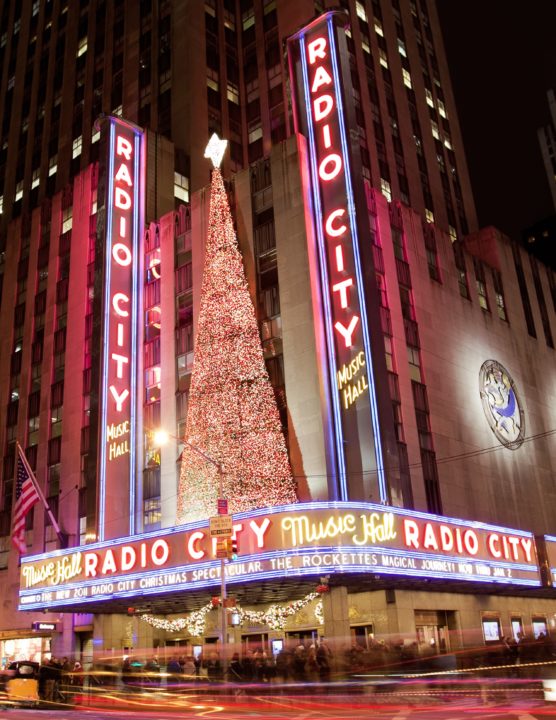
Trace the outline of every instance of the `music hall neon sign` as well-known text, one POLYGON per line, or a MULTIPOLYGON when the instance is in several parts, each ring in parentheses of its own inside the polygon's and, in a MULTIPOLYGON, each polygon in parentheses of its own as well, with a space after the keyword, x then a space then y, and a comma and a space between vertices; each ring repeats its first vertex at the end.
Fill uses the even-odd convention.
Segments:
POLYGON ((320 301, 315 309, 323 321, 327 365, 326 372, 330 398, 328 412, 334 432, 334 450, 339 499, 373 497, 383 502, 388 502, 380 435, 363 280, 363 271, 360 254, 353 183, 362 180, 352 178, 350 152, 343 107, 345 92, 341 81, 342 61, 338 47, 339 20, 343 22, 343 14, 333 11, 324 14, 289 40, 291 85, 297 88, 294 104, 295 131, 307 137, 310 182, 307 191, 316 242, 316 268, 311 272, 320 285, 320 301))
MULTIPOLYGON (((541 584, 535 537, 529 532, 367 503, 313 502, 244 512, 234 515, 233 533, 239 544, 239 561, 225 565, 226 578, 232 583, 313 576, 329 573, 342 574, 372 573, 381 575, 537 587, 541 584)), ((185 525, 21 559, 20 609, 34 609, 46 606, 71 608, 110 599, 188 591, 218 585, 220 571, 216 539, 211 537, 207 521, 185 525)))
POLYGON ((137 382, 139 346, 138 332, 141 301, 142 258, 141 245, 143 214, 143 132, 119 118, 110 117, 108 123, 108 150, 106 200, 103 336, 103 361, 101 395, 101 429, 98 527, 100 539, 122 535, 122 509, 129 507, 129 525, 124 531, 135 532, 135 495, 137 420, 137 382))

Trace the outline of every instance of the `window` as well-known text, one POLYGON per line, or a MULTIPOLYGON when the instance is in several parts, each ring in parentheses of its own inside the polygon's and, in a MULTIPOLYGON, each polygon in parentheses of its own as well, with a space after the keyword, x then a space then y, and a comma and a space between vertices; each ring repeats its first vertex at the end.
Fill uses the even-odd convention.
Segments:
POLYGON ((362 3, 358 0, 356 0, 356 13, 359 18, 365 22, 367 22, 368 21, 366 12, 363 3, 362 3))
POLYGON ((548 629, 547 625, 546 618, 542 616, 532 616, 532 624, 533 636, 535 640, 542 639, 548 636, 548 629))
POLYGON ((405 68, 402 68, 402 74, 404 85, 410 89, 412 89, 411 75, 410 74, 405 68))
POLYGON ((388 201, 391 202, 392 200, 392 195, 390 183, 385 179, 381 177, 381 191, 388 201))
POLYGON ((263 132, 260 123, 259 123, 249 132, 248 141, 250 144, 255 142, 263 137, 263 132))
POLYGON ((175 197, 185 203, 189 203, 189 178, 177 172, 174 172, 174 197, 175 197))
POLYGON ((72 159, 74 159, 80 156, 82 151, 82 135, 81 135, 73 140, 72 151, 72 159))
POLYGON ((87 52, 87 37, 85 36, 79 40, 78 46, 77 53, 76 57, 79 58, 87 52))
POLYGON ((392 343, 392 338, 387 335, 384 335, 385 356, 387 369, 390 373, 395 371, 394 364, 394 353, 392 343))
POLYGON ((502 636, 501 631, 500 622, 498 618, 484 617, 482 621, 483 632, 485 643, 493 642, 499 642, 502 636))
POLYGON ((63 209, 62 214, 62 234, 72 229, 72 205, 67 208, 63 209))
POLYGON ((507 322, 508 321, 505 304, 501 273, 497 269, 492 269, 493 283, 494 287, 497 311, 500 319, 507 322))
POLYGON ((55 155, 50 158, 49 159, 49 165, 48 176, 50 177, 57 173, 57 155, 55 155))
POLYGON ((489 308, 488 298, 486 288, 486 284, 483 264, 476 258, 474 258, 474 262, 476 281, 476 285, 479 303, 482 309, 488 312, 489 308))
POLYGON ((418 348, 409 346, 407 348, 409 366, 410 376, 412 380, 421 383, 422 379, 420 363, 420 353, 418 348))
POLYGON ((144 528, 153 530, 160 528, 161 518, 161 502, 159 497, 157 498, 151 498, 144 500, 144 528))

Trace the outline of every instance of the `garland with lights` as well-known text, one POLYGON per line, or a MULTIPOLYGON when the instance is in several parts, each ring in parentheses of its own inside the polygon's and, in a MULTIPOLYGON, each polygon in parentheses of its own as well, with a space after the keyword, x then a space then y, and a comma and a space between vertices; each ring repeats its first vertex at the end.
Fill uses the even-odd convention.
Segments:
MULTIPOLYGON (((272 605, 264 611, 244 610, 239 604, 229 610, 239 616, 239 625, 244 623, 264 625, 273 630, 283 630, 288 619, 304 608, 310 603, 322 595, 318 592, 311 592, 301 599, 293 602, 286 606, 272 605)), ((192 637, 200 637, 204 635, 206 624, 206 617, 209 611, 215 607, 213 600, 198 610, 189 613, 186 617, 169 620, 148 614, 141 615, 139 618, 153 627, 171 632, 176 632, 186 629, 192 637)), ((322 600, 319 600, 314 609, 315 618, 320 626, 324 623, 322 600)))
MULTIPOLYGON (((229 513, 298 502, 274 392, 265 366, 257 322, 234 229, 223 179, 219 169, 215 166, 212 175, 209 225, 189 399, 185 439, 222 466, 224 497, 229 498, 229 513)), ((218 468, 208 463, 186 443, 183 451, 177 502, 177 523, 203 520, 215 513, 219 482, 218 468)))

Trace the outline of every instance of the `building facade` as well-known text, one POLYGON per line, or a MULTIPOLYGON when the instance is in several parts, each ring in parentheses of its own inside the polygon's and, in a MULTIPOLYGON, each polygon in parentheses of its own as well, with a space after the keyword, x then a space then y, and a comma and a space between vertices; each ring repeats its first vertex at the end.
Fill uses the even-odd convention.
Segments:
MULTIPOLYGON (((345 514, 364 512, 381 517, 383 538, 367 536, 371 560, 327 557, 309 547, 307 572, 286 572, 292 547, 270 546, 272 568, 253 566, 263 545, 238 538, 246 566, 229 564, 230 581, 241 604, 255 609, 308 596, 318 582, 331 590, 322 596, 322 616, 310 612, 310 602, 280 630, 266 623, 243 623, 228 633, 242 645, 324 635, 342 642, 388 636, 455 649, 513 632, 540 633, 553 628, 556 610, 550 578, 540 567, 552 567, 555 405, 554 343, 556 300, 554 273, 493 228, 478 230, 438 22, 432 3, 346 3, 348 30, 340 29, 351 160, 357 160, 357 222, 365 255, 364 300, 372 342, 364 367, 372 366, 377 408, 372 438, 385 451, 360 473, 347 469, 343 486, 331 416, 330 345, 324 336, 321 307, 326 290, 315 259, 317 243, 309 173, 310 141, 294 128, 290 102, 296 91, 282 55, 283 41, 325 8, 309 3, 99 3, 79 6, 7 6, 1 99, 13 109, 5 137, 4 206, 5 218, 1 322, 4 363, 0 363, 2 478, 2 572, 10 589, 0 623, 2 654, 47 652, 49 638, 57 652, 90 655, 93 636, 102 650, 202 644, 219 636, 211 613, 201 634, 154 627, 125 611, 128 605, 170 619, 179 609, 196 610, 219 584, 210 564, 187 582, 122 577, 122 589, 94 586, 93 577, 44 596, 49 579, 33 569, 59 561, 61 570, 89 551, 105 558, 103 540, 114 539, 132 555, 158 541, 154 565, 183 531, 174 528, 180 445, 156 446, 151 430, 161 427, 183 437, 199 303, 210 192, 202 149, 213 129, 231 138, 224 172, 269 373, 281 415, 302 511, 329 522, 341 502, 345 514), (100 398, 99 251, 105 246, 106 204, 101 197, 107 157, 93 119, 100 110, 112 114, 120 108, 125 118, 147 127, 140 335, 143 348, 137 394, 141 418, 137 463, 134 532, 128 508, 112 507, 113 529, 104 538, 98 531, 100 398), (21 566, 9 551, 16 439, 20 440, 69 541, 64 550, 38 505, 29 518, 27 540, 32 559, 21 566), (54 165, 30 125, 22 142, 28 82, 16 82, 25 66, 30 73, 29 118, 45 87, 54 165), (472 533, 459 549, 456 540, 480 525, 491 553, 475 563, 472 533), (56 631, 30 632, 38 612, 47 606, 56 631), (76 53, 76 63, 60 75, 50 61, 76 53), (377 549, 396 537, 406 542, 382 558, 377 549), (35 159, 30 149, 39 144, 39 183, 33 187, 35 159), (533 553, 533 536, 548 536, 533 553), (510 553, 515 540, 526 554, 510 553), (43 69, 54 84, 39 82, 43 69)), ((363 364, 339 377, 339 398, 370 390, 346 377, 363 364)), ((263 531, 260 515, 238 519, 263 531)), ((201 537, 191 547, 195 553, 208 552, 201 537)), ((346 425, 345 440, 353 443, 352 427, 346 425)))

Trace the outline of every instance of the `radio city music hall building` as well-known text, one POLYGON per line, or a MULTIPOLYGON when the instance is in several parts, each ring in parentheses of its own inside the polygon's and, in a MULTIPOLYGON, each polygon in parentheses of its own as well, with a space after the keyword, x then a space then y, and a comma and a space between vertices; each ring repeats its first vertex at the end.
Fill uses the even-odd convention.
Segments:
MULTIPOLYGON (((233 516, 240 557, 226 564, 228 590, 244 613, 227 638, 245 646, 320 634, 340 642, 367 642, 371 636, 430 643, 447 650, 495 640, 508 634, 551 632, 556 616, 552 583, 556 566, 553 514, 555 399, 554 347, 555 283, 553 273, 493 228, 477 229, 445 63, 419 61, 419 39, 442 55, 433 7, 350 2, 351 23, 346 33, 344 13, 329 12, 297 30, 311 16, 281 15, 269 2, 240 17, 242 42, 267 30, 277 16, 279 36, 288 39, 288 62, 276 84, 266 68, 265 104, 278 86, 293 106, 281 136, 268 113, 246 150, 231 143, 228 171, 231 209, 260 326, 262 346, 284 425, 299 504, 259 508, 233 516), (267 608, 297 602, 299 608, 279 624, 267 608), (437 151, 458 172, 444 179, 437 151), (433 88, 416 70, 429 62, 433 88), (381 139, 387 118, 393 132, 381 139)), ((8 224, 3 259, 1 384, 4 518, 10 517, 14 470, 13 443, 19 438, 69 541, 64 549, 37 505, 27 535, 29 552, 20 561, 9 550, 9 521, 4 522, 2 572, 9 591, 0 622, 2 656, 48 649, 90 657, 93 638, 100 652, 210 642, 218 637, 217 611, 205 610, 202 624, 168 624, 204 607, 219 590, 219 565, 206 521, 174 526, 180 445, 155 447, 150 429, 164 427, 183 437, 198 313, 210 193, 200 147, 217 120, 210 110, 190 147, 190 201, 171 211, 177 154, 168 140, 111 114, 96 127, 98 163, 86 164, 63 189, 8 224)), ((205 26, 207 49, 216 28, 230 30, 230 8, 210 3, 191 12, 205 26)), ((219 122, 232 128, 233 102, 229 99, 219 122)), ((214 101, 209 83, 202 102, 214 101)), ((182 20, 170 3, 176 26, 182 20)))

